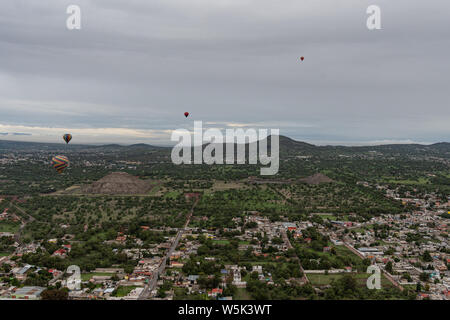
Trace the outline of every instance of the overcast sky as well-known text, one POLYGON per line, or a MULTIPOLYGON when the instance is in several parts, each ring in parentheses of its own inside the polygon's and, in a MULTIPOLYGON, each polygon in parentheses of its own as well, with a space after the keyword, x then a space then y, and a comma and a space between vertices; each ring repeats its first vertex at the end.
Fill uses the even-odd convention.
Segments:
POLYGON ((316 144, 359 144, 450 141, 450 0, 394 0, 169 0, 0 0, 0 139, 33 141, 60 142, 63 132, 74 133, 73 143, 135 143, 168 144, 172 129, 192 128, 194 120, 202 120, 205 126, 221 128, 246 127, 280 129, 280 134, 316 144), (381 6, 381 30, 368 31, 366 9, 371 3, 381 6), (66 9, 71 3, 81 7, 81 30, 68 30, 66 9), (187 120, 183 115, 186 110, 192 114, 187 120))

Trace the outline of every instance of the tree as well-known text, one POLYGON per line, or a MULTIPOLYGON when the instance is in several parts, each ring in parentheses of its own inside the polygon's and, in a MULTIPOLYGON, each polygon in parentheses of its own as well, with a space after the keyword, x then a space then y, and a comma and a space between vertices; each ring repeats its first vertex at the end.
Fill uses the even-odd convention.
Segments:
POLYGON ((351 274, 346 274, 340 279, 344 290, 348 292, 352 292, 357 291, 357 282, 354 276, 350 275, 351 274))
POLYGON ((420 274, 419 279, 424 282, 427 282, 429 279, 429 275, 426 273, 424 272, 420 274))
POLYGON ((422 257, 423 261, 427 262, 431 262, 433 260, 429 252, 427 251, 425 251, 422 257))
POLYGON ((254 280, 257 280, 259 275, 258 276, 258 272, 255 271, 250 274, 250 278, 254 280))
POLYGON ((134 266, 130 265, 126 265, 124 268, 125 273, 130 274, 133 272, 134 268, 134 266))
POLYGON ((407 272, 403 274, 402 277, 404 279, 408 281, 409 282, 413 281, 412 280, 412 279, 409 273, 407 273, 407 272))
POLYGON ((391 274, 393 273, 393 265, 391 261, 390 261, 386 263, 385 269, 386 271, 391 274))
POLYGON ((158 291, 157 296, 160 298, 165 298, 166 296, 166 294, 165 289, 164 291, 161 287, 158 291))
POLYGON ((44 300, 68 300, 68 290, 66 289, 46 289, 48 290, 44 290, 41 294, 41 299, 44 300))

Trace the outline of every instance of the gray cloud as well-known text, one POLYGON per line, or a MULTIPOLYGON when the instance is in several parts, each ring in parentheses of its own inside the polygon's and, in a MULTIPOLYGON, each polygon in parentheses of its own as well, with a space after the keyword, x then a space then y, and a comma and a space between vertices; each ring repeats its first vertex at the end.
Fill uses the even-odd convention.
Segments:
MULTIPOLYGON (((266 0, 127 0, 45 0, 39 1, 3 0, 0 15, 0 125, 47 128, 85 129, 120 128, 153 131, 148 137, 127 135, 119 140, 131 143, 143 139, 152 144, 156 130, 161 133, 160 140, 169 139, 168 130, 192 126, 192 119, 226 126, 235 123, 280 128, 280 133, 301 140, 325 143, 346 143, 382 141, 450 141, 449 80, 450 65, 448 61, 450 32, 448 16, 450 5, 449 1, 435 0, 432 4, 417 0, 377 1, 382 10, 382 31, 369 31, 366 27, 366 9, 373 1, 359 0, 332 1, 266 0), (82 30, 69 32, 65 26, 66 6, 77 3, 82 9, 82 30), (187 109, 192 116, 186 120, 182 115, 187 109), (299 62, 299 56, 305 56, 305 61, 299 62)), ((52 140, 47 134, 33 131, 33 139, 52 140)), ((85 136, 86 141, 107 141, 107 136, 85 136)))

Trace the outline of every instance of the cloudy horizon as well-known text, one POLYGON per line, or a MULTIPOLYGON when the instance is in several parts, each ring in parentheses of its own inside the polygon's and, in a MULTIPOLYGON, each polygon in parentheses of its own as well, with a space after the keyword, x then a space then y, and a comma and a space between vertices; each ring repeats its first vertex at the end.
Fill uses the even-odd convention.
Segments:
POLYGON ((0 140, 59 142, 63 133, 69 132, 74 135, 74 143, 104 144, 108 143, 170 145, 171 131, 182 128, 191 129, 194 121, 203 121, 208 128, 257 128, 280 129, 280 134, 296 140, 322 145, 368 145, 392 143, 427 143, 450 142, 450 90, 450 64, 447 57, 450 50, 449 1, 438 0, 431 3, 415 0, 386 1, 346 0, 336 5, 334 0, 286 0, 281 3, 274 0, 95 0, 45 0, 39 1, 3 0, 0 13, 0 140), (366 8, 372 4, 380 5, 382 29, 371 31, 366 28, 366 8), (81 7, 81 30, 68 30, 66 8, 73 4, 81 7), (186 111, 190 112, 188 119, 182 114, 186 111))

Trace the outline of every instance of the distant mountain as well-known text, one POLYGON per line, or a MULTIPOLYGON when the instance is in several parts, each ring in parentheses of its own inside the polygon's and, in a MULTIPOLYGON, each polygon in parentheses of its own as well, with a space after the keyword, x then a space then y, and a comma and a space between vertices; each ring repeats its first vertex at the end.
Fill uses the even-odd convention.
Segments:
POLYGON ((127 149, 166 149, 169 147, 165 147, 155 146, 147 144, 142 143, 140 144, 135 144, 124 147, 127 149))
POLYGON ((436 143, 429 146, 431 148, 438 150, 447 151, 445 152, 450 152, 450 143, 448 142, 439 142, 441 143, 436 143))
MULTIPOLYGON (((317 147, 315 145, 300 141, 297 141, 285 136, 279 136, 279 144, 285 147, 304 148, 313 148, 317 147)), ((267 137, 270 138, 271 138, 271 136, 267 137)))
POLYGON ((52 143, 46 143, 28 142, 14 141, 4 140, 0 140, 0 150, 32 150, 36 149, 43 150, 55 149, 59 147, 63 147, 63 145, 62 144, 52 143))
MULTIPOLYGON (((380 153, 393 156, 401 154, 407 155, 438 156, 450 157, 450 142, 441 142, 430 145, 412 144, 396 144, 369 146, 317 146, 301 141, 297 141, 285 136, 279 136, 280 155, 286 156, 309 155, 342 155, 380 153)), ((144 143, 129 145, 110 144, 104 145, 91 145, 69 144, 69 146, 63 143, 46 143, 28 142, 0 140, 0 151, 14 150, 39 151, 45 150, 48 151, 54 150, 63 151, 67 150, 72 151, 77 151, 83 149, 116 152, 137 152, 158 150, 163 151, 169 151, 171 147, 165 147, 149 145, 144 143)), ((267 142, 269 150, 271 145, 271 138, 269 135, 267 142)), ((237 147, 235 143, 234 147, 235 151, 237 147)), ((224 154, 226 149, 224 143, 224 154)), ((205 144, 203 148, 209 145, 205 144)))
POLYGON ((94 147, 110 148, 123 148, 124 146, 117 144, 107 144, 108 145, 91 146, 94 147))
POLYGON ((82 149, 117 150, 125 150, 148 149, 146 150, 155 149, 163 149, 167 147, 161 147, 145 144, 123 145, 116 144, 96 145, 89 145, 77 144, 71 143, 67 145, 67 144, 63 142, 59 143, 50 143, 32 142, 28 142, 5 140, 0 140, 0 150, 25 150, 29 151, 46 150, 66 150, 73 151, 82 149))
MULTIPOLYGON (((450 158, 450 143, 446 142, 443 142, 430 145, 412 144, 395 144, 371 146, 318 146, 301 141, 297 141, 285 136, 279 136, 280 157, 284 157, 297 156, 301 155, 308 156, 314 155, 321 156, 329 156, 352 155, 359 154, 367 156, 368 155, 372 155, 381 154, 385 156, 396 156, 401 155, 416 156, 436 156, 450 158)), ((268 148, 270 151, 271 141, 271 136, 269 136, 267 142, 268 148)))
MULTIPOLYGON (((304 142, 296 141, 292 139, 285 136, 279 136, 279 142, 280 154, 298 153, 305 150, 312 151, 318 150, 318 147, 304 142)), ((258 151, 261 143, 262 142, 266 141, 267 145, 268 152, 270 153, 271 148, 272 144, 272 136, 268 136, 268 137, 262 140, 257 141, 250 143, 245 143, 245 147, 246 153, 248 153, 249 147, 252 146, 254 147, 256 145, 258 151)), ((226 155, 226 150, 233 148, 236 156, 237 150, 237 146, 242 144, 235 143, 229 144, 231 143, 223 143, 223 154, 226 155)), ((203 149, 209 145, 214 145, 218 148, 220 144, 212 144, 208 143, 203 145, 203 149)))

